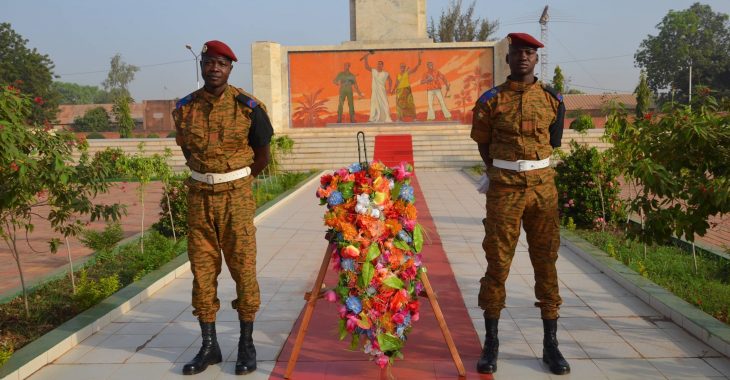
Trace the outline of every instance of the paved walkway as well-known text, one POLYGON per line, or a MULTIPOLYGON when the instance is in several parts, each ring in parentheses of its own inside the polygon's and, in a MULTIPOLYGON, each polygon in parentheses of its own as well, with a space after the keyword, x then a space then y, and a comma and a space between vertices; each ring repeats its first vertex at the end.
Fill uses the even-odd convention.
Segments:
MULTIPOLYGON (((570 376, 553 377, 540 363, 542 331, 539 311, 533 307, 533 278, 523 235, 519 244, 509 280, 507 305, 500 322, 500 355, 497 379, 541 379, 545 378, 578 379, 637 379, 706 378, 726 379, 730 371, 730 361, 691 336, 563 246, 558 266, 564 304, 561 313, 559 337, 562 349, 573 369, 570 376)), ((238 324, 234 310, 222 309, 218 317, 219 337, 226 361, 194 377, 180 376, 182 364, 193 357, 200 345, 199 331, 189 304, 191 281, 190 276, 174 281, 147 300, 33 375, 31 379, 75 380, 94 379, 238 379, 233 373, 238 324)), ((325 248, 324 231, 321 221, 323 210, 313 196, 316 183, 312 184, 257 222, 259 248, 258 271, 262 292, 262 309, 258 315, 254 337, 259 355, 259 370, 245 379, 268 379, 278 355, 304 305, 302 294, 311 287, 325 248)), ((484 213, 484 198, 475 192, 471 180, 459 172, 418 172, 418 178, 437 229, 429 232, 439 235, 470 314, 476 331, 481 337, 484 333, 481 311, 475 306, 480 278, 486 265, 480 245, 483 233, 480 221, 484 213)), ((234 297, 233 284, 225 269, 220 283, 222 306, 234 297)))

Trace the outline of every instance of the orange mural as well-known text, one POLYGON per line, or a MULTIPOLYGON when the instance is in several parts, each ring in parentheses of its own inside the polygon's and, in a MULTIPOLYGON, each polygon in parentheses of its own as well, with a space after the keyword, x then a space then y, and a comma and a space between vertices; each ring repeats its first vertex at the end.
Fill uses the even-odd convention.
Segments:
POLYGON ((289 75, 292 127, 323 127, 329 124, 368 123, 448 122, 471 123, 471 108, 480 94, 494 86, 493 75, 493 50, 489 48, 461 48, 453 49, 365 50, 351 51, 289 52, 289 75))

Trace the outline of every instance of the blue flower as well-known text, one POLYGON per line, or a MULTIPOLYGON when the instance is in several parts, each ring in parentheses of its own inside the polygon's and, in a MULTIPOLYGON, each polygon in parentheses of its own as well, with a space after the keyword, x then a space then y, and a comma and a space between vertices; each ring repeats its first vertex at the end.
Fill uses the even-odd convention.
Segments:
POLYGON ((362 310, 362 305, 360 299, 356 296, 349 296, 346 301, 345 304, 346 308, 350 311, 355 314, 359 314, 362 310))
POLYGON ((351 173, 355 173, 361 171, 362 169, 360 163, 353 163, 348 168, 351 173))
POLYGON ((400 230, 398 234, 398 238, 399 238, 407 243, 411 243, 412 241, 412 239, 409 234, 405 231, 404 230, 400 230))
POLYGON ((328 205, 331 207, 341 204, 345 201, 342 195, 343 194, 338 191, 333 191, 330 195, 327 200, 328 205))
POLYGON ((399 197, 404 200, 408 202, 413 202, 414 200, 414 188, 409 185, 403 185, 400 190, 399 197))
POLYGON ((348 258, 346 259, 342 259, 340 264, 343 270, 350 271, 354 271, 355 269, 355 263, 353 259, 348 258))
POLYGON ((404 334, 406 326, 407 325, 403 324, 397 326, 396 331, 397 336, 402 339, 404 338, 404 334))

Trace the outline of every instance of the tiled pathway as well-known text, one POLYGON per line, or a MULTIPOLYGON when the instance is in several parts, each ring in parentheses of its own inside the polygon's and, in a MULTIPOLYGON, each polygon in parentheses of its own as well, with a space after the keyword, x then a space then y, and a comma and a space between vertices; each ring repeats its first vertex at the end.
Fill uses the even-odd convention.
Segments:
MULTIPOLYGON (((561 313, 559 337, 563 353, 570 359, 572 375, 558 377, 564 379, 626 379, 707 378, 726 379, 730 371, 730 360, 720 355, 679 328, 565 247, 561 247, 558 266, 564 303, 561 313)), ((237 336, 236 312, 223 308, 218 317, 219 338, 227 360, 196 376, 180 376, 182 364, 193 357, 200 344, 199 331, 189 304, 191 281, 190 276, 174 281, 147 300, 33 375, 31 379, 75 380, 94 379, 217 379, 240 378, 233 374, 237 336)), ((323 211, 313 196, 315 183, 311 184, 257 221, 259 249, 258 270, 262 293, 262 308, 257 318, 254 337, 259 355, 259 370, 245 379, 268 379, 276 358, 304 304, 302 294, 311 287, 325 247, 321 218, 323 211)), ((418 178, 439 234, 473 321, 479 336, 483 335, 481 312, 475 307, 479 280, 486 266, 480 246, 483 232, 480 222, 484 212, 484 198, 474 191, 471 181, 460 172, 418 172, 418 178)), ((509 278, 507 306, 500 323, 501 349, 497 379, 532 379, 553 378, 540 362, 542 332, 538 309, 533 307, 532 274, 523 235, 509 278)), ((220 286, 221 305, 227 305, 234 296, 232 281, 224 268, 220 286)))

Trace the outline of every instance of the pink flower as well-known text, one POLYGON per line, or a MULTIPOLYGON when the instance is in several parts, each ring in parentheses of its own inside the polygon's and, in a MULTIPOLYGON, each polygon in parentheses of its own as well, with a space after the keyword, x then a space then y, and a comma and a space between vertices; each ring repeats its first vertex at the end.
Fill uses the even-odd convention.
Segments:
POLYGON ((403 221, 402 219, 403 228, 407 230, 412 232, 414 230, 416 223, 416 221, 414 220, 408 220, 404 219, 403 221))
POLYGON ((357 316, 353 314, 349 314, 348 316, 347 314, 346 328, 348 332, 353 332, 358 325, 358 320, 357 316))
POLYGON ((399 166, 395 167, 394 174, 397 181, 401 181, 412 176, 412 173, 408 171, 406 165, 409 165, 408 164, 404 162, 400 162, 399 166))
POLYGON ((337 295, 333 290, 329 290, 324 293, 324 299, 330 302, 335 302, 337 299, 337 295))
POLYGON ((405 320, 405 315, 402 313, 397 313, 393 315, 392 319, 393 323, 398 324, 402 324, 405 320))
POLYGON ((420 316, 419 312, 418 311, 411 313, 412 318, 412 322, 413 320, 414 322, 419 320, 420 316))
POLYGON ((564 208, 568 208, 571 206, 567 203, 564 203, 563 206, 564 208))
POLYGON ((389 359, 386 355, 382 354, 380 355, 378 355, 375 360, 375 363, 382 368, 384 368, 388 365, 389 361, 389 359))
POLYGON ((347 309, 345 305, 341 304, 338 307, 338 313, 340 318, 343 319, 346 317, 347 313, 347 309))
POLYGON ((348 177, 346 176, 350 173, 349 172, 347 168, 341 168, 343 169, 339 169, 336 173, 337 176, 342 177, 348 177))

